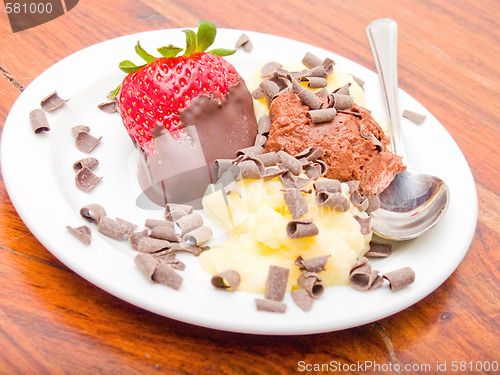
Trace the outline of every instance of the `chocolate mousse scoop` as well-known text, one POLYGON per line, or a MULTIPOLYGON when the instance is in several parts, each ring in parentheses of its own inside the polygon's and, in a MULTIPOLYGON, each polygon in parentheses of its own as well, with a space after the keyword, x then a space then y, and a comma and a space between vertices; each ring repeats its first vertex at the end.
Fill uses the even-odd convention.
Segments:
POLYGON ((201 199, 208 185, 218 179, 216 175, 212 179, 211 170, 215 160, 232 158, 239 149, 250 147, 254 144, 257 133, 257 124, 253 107, 253 100, 243 80, 240 76, 238 83, 230 87, 224 97, 212 95, 202 95, 193 99, 180 115, 183 128, 178 133, 172 134, 167 131, 161 126, 157 126, 152 134, 155 142, 155 152, 150 155, 141 152, 141 158, 139 162, 138 175, 139 184, 147 197, 159 206, 164 206, 168 203, 187 203, 196 208, 201 208, 201 199))
POLYGON ((403 166, 401 157, 387 150, 386 146, 391 142, 389 138, 365 108, 355 104, 347 111, 339 111, 334 118, 330 121, 313 124, 308 113, 310 108, 302 102, 299 96, 295 93, 285 90, 273 100, 270 107, 271 127, 266 147, 266 152, 275 152, 282 150, 294 155, 311 146, 323 149, 324 153, 322 159, 328 167, 325 177, 342 181, 356 180, 360 182, 360 188, 363 192, 371 194, 379 194, 387 187, 394 178, 396 174, 407 169, 403 166))

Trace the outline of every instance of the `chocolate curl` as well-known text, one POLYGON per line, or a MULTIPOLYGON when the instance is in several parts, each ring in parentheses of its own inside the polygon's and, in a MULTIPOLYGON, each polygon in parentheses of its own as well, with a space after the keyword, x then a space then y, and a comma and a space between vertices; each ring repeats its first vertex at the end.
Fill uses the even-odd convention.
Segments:
POLYGON ((360 182, 355 180, 350 180, 352 181, 347 181, 346 184, 348 185, 349 189, 349 193, 353 193, 355 191, 359 189, 360 182))
POLYGON ((390 289, 392 292, 402 289, 411 284, 415 281, 415 272, 409 267, 399 269, 383 274, 383 278, 389 281, 390 289))
POLYGON ((325 180, 315 181, 313 185, 317 193, 322 192, 336 193, 340 193, 341 191, 341 185, 340 181, 336 180, 326 179, 325 180))
POLYGON ((92 234, 91 230, 88 226, 84 225, 76 228, 74 228, 70 226, 66 226, 70 233, 72 234, 79 240, 84 244, 88 246, 91 242, 91 234, 92 234))
POLYGON ((364 86, 365 82, 364 80, 358 77, 351 74, 351 75, 353 79, 361 88, 362 89, 364 90, 364 86))
POLYGON ((183 217, 193 213, 193 207, 189 205, 168 203, 166 206, 164 215, 165 219, 170 220, 176 221, 182 218, 183 217))
POLYGON ((68 99, 66 100, 59 97, 56 91, 55 91, 42 100, 40 104, 42 109, 47 112, 51 112, 61 107, 67 102, 70 100, 68 99))
POLYGON ((335 61, 329 58, 325 58, 321 64, 321 65, 325 70, 327 74, 327 75, 331 75, 333 72, 333 66, 335 65, 335 61))
POLYGON ((129 235, 128 240, 130 245, 135 251, 139 251, 139 244, 142 239, 147 237, 149 236, 147 228, 143 230, 138 232, 134 232, 129 235))
POLYGON ((364 255, 367 257, 380 258, 384 258, 390 256, 392 252, 392 245, 389 243, 384 243, 371 240, 369 243, 369 251, 364 255))
POLYGON ((170 249, 171 245, 169 241, 153 238, 149 237, 145 237, 140 240, 138 245, 137 250, 142 253, 155 253, 165 249, 170 249))
POLYGON ((359 191, 354 191, 350 196, 350 200, 354 206, 358 208, 361 211, 365 211, 367 210, 369 206, 369 202, 367 198, 362 195, 359 191))
MULTIPOLYGON (((319 65, 310 69, 308 77, 316 77, 325 78, 329 75, 328 74, 324 66, 323 65, 319 65)), ((322 86, 325 87, 327 86, 322 86)))
POLYGON ((306 290, 302 289, 298 289, 296 290, 292 290, 291 292, 291 296, 295 304, 304 311, 310 311, 312 308, 314 303, 314 299, 306 290))
POLYGON ((302 165, 299 160, 284 151, 278 151, 277 153, 284 168, 288 170, 293 174, 297 176, 302 172, 302 165))
POLYGON ((72 126, 71 132, 72 130, 73 137, 76 138, 78 134, 82 132, 89 133, 91 128, 85 125, 78 125, 73 127, 72 126))
POLYGON ((315 161, 324 155, 324 153, 323 149, 319 147, 317 148, 313 146, 310 146, 295 155, 295 158, 300 159, 304 158, 308 160, 309 161, 315 161))
POLYGON ((82 167, 77 173, 75 177, 75 184, 78 189, 84 192, 88 192, 92 190, 102 179, 102 177, 99 177, 92 172, 88 167, 82 167))
POLYGON ((311 297, 315 298, 319 298, 323 294, 324 290, 324 286, 322 284, 322 280, 320 276, 316 273, 307 271, 303 271, 301 275, 299 276, 298 281, 298 285, 309 293, 311 297))
POLYGON ((307 112, 307 114, 313 124, 323 123, 331 121, 336 117, 337 111, 335 108, 322 108, 324 109, 311 110, 307 112))
POLYGON ((266 97, 272 100, 273 99, 277 96, 280 91, 280 89, 277 83, 271 80, 266 80, 261 83, 260 86, 266 97))
POLYGON ((265 293, 265 298, 269 300, 282 301, 284 298, 288 281, 289 274, 289 270, 290 269, 278 266, 272 265, 269 268, 266 282, 265 293))
POLYGON ((270 132, 271 126, 271 120, 270 116, 266 115, 264 115, 260 117, 258 121, 258 134, 267 134, 270 132))
POLYGON ((91 135, 87 132, 82 132, 77 133, 75 140, 75 144, 78 150, 79 150, 85 153, 90 153, 100 142, 102 138, 103 137, 97 138, 91 135))
POLYGON ((383 282, 383 278, 379 275, 379 271, 373 270, 372 272, 371 266, 367 258, 363 257, 355 263, 350 272, 350 281, 353 288, 360 291, 366 291, 375 289, 381 286, 383 282))
POLYGON ((202 227, 197 228, 189 232, 183 236, 183 241, 186 243, 191 244, 197 246, 199 246, 208 241, 212 238, 213 233, 210 227, 206 226, 202 226, 202 227))
POLYGON ((84 167, 86 167, 90 170, 94 170, 99 164, 99 162, 96 158, 90 157, 88 158, 85 158, 78 161, 73 164, 73 169, 76 173, 84 167))
POLYGON ((380 208, 381 202, 380 204, 380 199, 378 195, 374 195, 368 194, 367 196, 369 205, 366 211, 366 212, 370 213, 380 208))
POLYGON ((113 101, 101 103, 98 106, 98 108, 104 112, 109 113, 114 113, 118 111, 117 103, 116 100, 113 100, 113 101))
POLYGON ((284 192, 284 197, 285 203, 293 219, 298 219, 304 215, 308 212, 308 207, 306 201, 304 197, 299 189, 289 189, 284 192))
POLYGON ((106 212, 104 208, 98 204, 90 204, 85 206, 80 209, 80 215, 86 220, 90 222, 95 224, 99 224, 101 218, 106 216, 106 212))
POLYGON ((241 279, 239 273, 233 270, 225 270, 213 276, 211 280, 211 284, 218 289, 223 289, 231 291, 235 291, 238 287, 240 283, 241 279))
POLYGON ((267 137, 261 134, 257 134, 256 139, 255 137, 254 147, 258 147, 262 148, 263 153, 267 142, 267 137))
POLYGON ((251 146, 244 149, 239 150, 236 152, 236 156, 242 156, 257 157, 262 154, 264 153, 264 149, 260 146, 253 145, 255 146, 251 146))
POLYGON ((288 171, 277 168, 271 168, 266 168, 264 172, 261 177, 264 181, 266 181, 274 178, 279 177, 286 173, 288 171))
POLYGON ((158 259, 148 254, 139 254, 134 258, 134 262, 139 270, 148 280, 152 281, 152 278, 155 271, 160 262, 158 259))
POLYGON ((237 166, 240 170, 241 174, 243 178, 252 179, 257 179, 261 177, 264 172, 265 168, 263 164, 259 159, 251 157, 247 157, 247 158, 239 162, 237 166))
POLYGON ((253 90, 251 94, 254 99, 259 100, 265 98, 265 94, 261 87, 260 86, 253 90))
POLYGON ((267 62, 261 69, 261 78, 264 78, 273 76, 276 71, 283 66, 281 64, 277 62, 267 62))
POLYGON ((181 232, 181 236, 183 236, 187 233, 191 232, 191 231, 200 227, 203 226, 203 219, 200 214, 196 213, 193 213, 182 217, 174 223, 180 228, 181 232))
POLYGON ((40 134, 38 133, 50 131, 50 126, 44 111, 41 109, 36 109, 32 111, 31 111, 29 115, 30 122, 32 126, 32 128, 35 134, 40 134))
POLYGON ((302 60, 302 64, 308 68, 309 69, 311 69, 322 64, 323 61, 320 58, 308 51, 305 55, 302 60))
POLYGON ((351 85, 351 83, 349 81, 348 83, 341 87, 333 91, 334 94, 345 95, 350 95, 349 88, 351 85))
POLYGON ((127 235, 129 235, 133 233, 137 228, 137 225, 134 224, 126 220, 117 217, 116 220, 121 224, 125 226, 125 230, 127 235))
POLYGON ((327 99, 329 94, 328 90, 326 88, 322 88, 322 89, 317 91, 315 94, 317 96, 324 99, 327 99))
POLYGON ((319 232, 317 227, 312 221, 312 219, 301 219, 297 220, 293 220, 288 223, 286 228, 287 232, 287 236, 292 239, 296 239, 313 236, 317 235, 319 232))
POLYGON ((179 242, 180 238, 179 234, 176 233, 175 228, 172 224, 172 226, 168 225, 159 225, 157 226, 156 226, 151 230, 150 237, 157 239, 164 240, 171 242, 179 242))
POLYGON ((306 77, 305 80, 306 81, 308 82, 308 87, 311 88, 323 88, 328 86, 328 81, 326 78, 320 77, 306 77))
POLYGON ((269 167, 277 165, 277 163, 279 163, 281 159, 280 158, 276 152, 269 152, 258 156, 257 158, 263 163, 264 167, 269 167))
POLYGON ((369 235, 371 232, 371 219, 370 217, 364 218, 358 216, 354 216, 354 217, 358 222, 360 224, 360 228, 361 234, 365 235, 369 235))
POLYGON ((307 89, 304 88, 297 94, 304 104, 308 106, 313 110, 319 109, 323 106, 323 101, 311 91, 307 89))
POLYGON ((316 180, 320 177, 326 175, 327 171, 328 171, 328 167, 325 162, 324 162, 320 160, 315 161, 317 162, 313 162, 305 166, 305 172, 306 176, 314 180, 316 180))
POLYGON ((294 264, 298 266, 299 268, 304 269, 310 272, 315 272, 315 273, 319 272, 324 271, 330 255, 323 255, 325 256, 320 256, 313 258, 305 259, 301 256, 298 256, 295 261, 294 264))
POLYGON ((329 107, 333 107, 337 110, 344 110, 352 108, 354 104, 354 99, 349 95, 340 94, 337 92, 338 93, 333 93, 329 95, 328 99, 329 107))
POLYGON ((116 240, 123 240, 127 233, 127 226, 123 224, 116 220, 114 220, 106 216, 100 218, 98 225, 98 231, 103 234, 107 236, 116 240))
POLYGON ((172 288, 176 290, 180 289, 181 285, 182 285, 183 279, 171 266, 165 263, 160 262, 157 266, 155 271, 152 276, 152 279, 157 282, 172 288))
POLYGON ((350 203, 348 199, 341 193, 332 193, 325 191, 319 191, 316 196, 316 202, 318 206, 324 207, 332 209, 336 211, 344 212, 348 211, 350 207, 350 203))

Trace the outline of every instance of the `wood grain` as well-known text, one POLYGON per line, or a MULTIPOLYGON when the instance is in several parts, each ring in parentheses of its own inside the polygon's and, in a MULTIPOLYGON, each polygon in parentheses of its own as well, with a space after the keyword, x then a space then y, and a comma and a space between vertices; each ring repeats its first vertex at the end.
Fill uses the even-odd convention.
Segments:
MULTIPOLYGON (((212 19, 218 26, 263 32, 303 41, 335 52, 374 70, 374 66, 363 28, 374 19, 388 16, 399 23, 399 63, 400 87, 424 105, 445 127, 460 147, 470 166, 476 182, 479 206, 478 224, 472 244, 463 262, 445 283, 425 299, 398 314, 364 326, 338 332, 292 337, 245 335, 217 331, 185 324, 153 314, 119 300, 89 283, 60 263, 31 235, 10 202, 2 179, 0 188, 0 373, 39 374, 142 374, 153 373, 186 374, 281 374, 301 373, 298 362, 325 364, 335 361, 346 364, 370 361, 382 364, 432 364, 455 361, 500 361, 499 293, 500 183, 498 163, 500 119, 497 108, 500 79, 498 72, 500 29, 500 3, 495 0, 372 1, 368 0, 337 1, 329 0, 264 2, 256 1, 189 0, 182 2, 158 0, 118 0, 111 2, 84 0, 65 16, 35 28, 12 34, 6 14, 0 11, 0 122, 2 126, 11 107, 24 88, 46 69, 69 54, 104 40, 137 32, 172 27, 194 27, 200 19, 212 19)), ((366 369, 338 372, 372 374, 385 372, 366 369)), ((468 371, 485 375, 487 371, 468 371)), ((424 374, 437 372, 413 371, 424 374)))

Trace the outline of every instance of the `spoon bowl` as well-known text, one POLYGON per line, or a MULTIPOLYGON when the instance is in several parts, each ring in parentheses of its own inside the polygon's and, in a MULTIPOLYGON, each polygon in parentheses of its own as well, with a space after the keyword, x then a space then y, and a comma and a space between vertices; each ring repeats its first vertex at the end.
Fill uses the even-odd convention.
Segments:
POLYGON ((404 150, 404 144, 400 128, 400 119, 398 99, 397 60, 397 23, 392 20, 386 18, 372 21, 366 30, 381 83, 388 120, 392 151, 402 157, 407 170, 396 175, 390 185, 379 195, 380 201, 380 208, 371 213, 373 232, 381 237, 394 240, 408 240, 418 237, 437 224, 439 220, 447 209, 450 197, 449 189, 443 180, 437 177, 415 172, 408 168, 408 162, 404 150))

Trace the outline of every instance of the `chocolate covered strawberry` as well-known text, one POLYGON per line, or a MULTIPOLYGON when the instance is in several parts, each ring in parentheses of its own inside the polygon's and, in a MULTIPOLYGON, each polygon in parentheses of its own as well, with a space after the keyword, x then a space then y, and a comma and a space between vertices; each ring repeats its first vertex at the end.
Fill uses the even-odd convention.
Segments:
POLYGON ((216 28, 212 22, 206 21, 200 21, 197 33, 191 30, 183 30, 186 35, 186 47, 183 55, 179 56, 183 49, 170 45, 166 47, 157 48, 162 57, 152 56, 143 49, 138 42, 135 48, 138 55, 145 60, 146 64, 138 66, 127 60, 120 63, 120 68, 128 74, 117 91, 117 106, 124 125, 132 139, 149 154, 154 150, 154 141, 151 133, 158 122, 168 130, 172 132, 182 128, 180 115, 193 99, 201 95, 216 95, 224 98, 230 86, 235 85, 239 80, 238 74, 233 66, 221 57, 232 54, 235 50, 217 49, 206 52, 215 40, 216 28))

